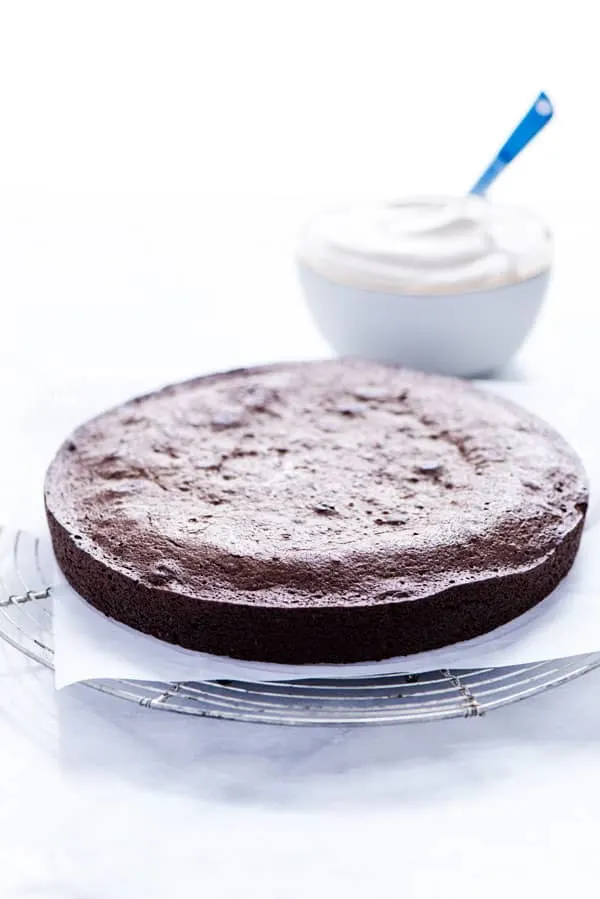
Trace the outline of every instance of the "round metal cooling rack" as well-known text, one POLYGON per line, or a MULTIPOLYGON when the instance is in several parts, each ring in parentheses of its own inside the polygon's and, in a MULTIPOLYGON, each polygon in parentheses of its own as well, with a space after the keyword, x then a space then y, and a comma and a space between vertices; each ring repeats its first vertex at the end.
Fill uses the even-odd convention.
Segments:
MULTIPOLYGON (((286 725, 346 725, 391 724, 459 717, 476 717, 496 708, 521 700, 578 677, 600 665, 600 653, 513 667, 470 670, 440 670, 417 675, 398 674, 354 679, 309 679, 291 682, 259 683, 240 681, 161 683, 126 680, 96 680, 86 682, 86 686, 151 708, 197 716, 286 725)), ((52 607, 50 580, 43 570, 38 539, 26 533, 0 530, 0 636, 18 650, 49 668, 53 668, 52 607)))

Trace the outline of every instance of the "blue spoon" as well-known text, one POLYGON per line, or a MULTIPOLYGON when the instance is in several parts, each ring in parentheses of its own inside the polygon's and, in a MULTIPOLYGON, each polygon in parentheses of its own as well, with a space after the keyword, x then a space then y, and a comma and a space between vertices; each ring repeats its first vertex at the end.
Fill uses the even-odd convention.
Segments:
POLYGON ((469 192, 471 194, 484 195, 491 184, 503 170, 524 148, 549 121, 553 115, 554 109, 548 96, 542 92, 508 139, 492 162, 469 192))

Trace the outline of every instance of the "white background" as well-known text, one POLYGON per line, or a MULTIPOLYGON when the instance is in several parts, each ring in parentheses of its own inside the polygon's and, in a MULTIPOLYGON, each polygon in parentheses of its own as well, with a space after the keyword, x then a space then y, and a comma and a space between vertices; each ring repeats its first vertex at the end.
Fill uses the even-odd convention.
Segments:
MULTIPOLYGON (((493 188, 497 199, 531 205, 547 219, 557 237, 554 279, 544 316, 510 374, 575 387, 585 378, 597 381, 599 155, 597 34, 588 0, 559 4, 522 2, 259 2, 29 2, 0 3, 0 519, 31 527, 39 519, 42 470, 57 441, 78 418, 134 389, 214 367, 326 353, 304 310, 290 261, 302 219, 322 204, 346 197, 467 190, 541 88, 555 100, 557 118, 493 188)), ((5 897, 236 897, 248 895, 277 899, 333 896, 436 897, 556 896, 595 889, 597 806, 600 795, 600 677, 595 676, 483 719, 382 730, 303 732, 178 719, 75 691, 55 697, 47 674, 3 646, 0 650, 0 896, 5 897)))

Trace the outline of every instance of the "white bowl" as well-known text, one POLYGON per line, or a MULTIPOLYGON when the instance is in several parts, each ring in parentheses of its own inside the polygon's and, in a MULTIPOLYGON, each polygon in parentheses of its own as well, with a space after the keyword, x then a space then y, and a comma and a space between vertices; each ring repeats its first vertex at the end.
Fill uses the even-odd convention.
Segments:
POLYGON ((299 274, 309 308, 323 336, 339 355, 353 355, 441 374, 470 377, 488 373, 504 365, 518 350, 531 330, 541 306, 548 285, 550 269, 522 281, 482 290, 458 293, 412 295, 363 289, 331 281, 299 261, 299 274))

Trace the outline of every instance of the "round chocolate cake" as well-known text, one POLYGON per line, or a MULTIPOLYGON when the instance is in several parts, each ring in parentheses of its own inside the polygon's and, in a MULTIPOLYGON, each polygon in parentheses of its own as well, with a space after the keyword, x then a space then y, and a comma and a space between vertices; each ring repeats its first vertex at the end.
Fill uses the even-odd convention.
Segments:
POLYGON ((192 380, 131 401, 84 424, 63 444, 47 472, 45 499, 51 535, 60 567, 75 590, 102 612, 137 629, 188 648, 245 659, 295 663, 373 660, 421 651, 473 637, 511 620, 547 596, 567 573, 576 555, 588 503, 585 473, 574 451, 548 425, 515 405, 465 383, 352 359, 241 370, 192 380))

